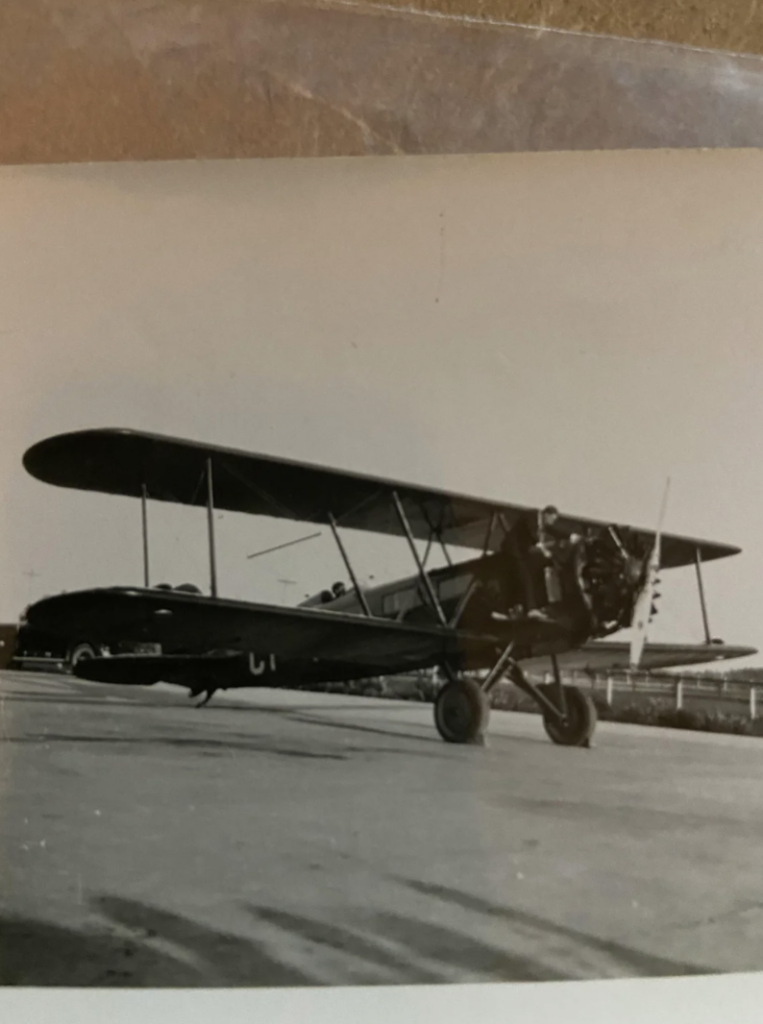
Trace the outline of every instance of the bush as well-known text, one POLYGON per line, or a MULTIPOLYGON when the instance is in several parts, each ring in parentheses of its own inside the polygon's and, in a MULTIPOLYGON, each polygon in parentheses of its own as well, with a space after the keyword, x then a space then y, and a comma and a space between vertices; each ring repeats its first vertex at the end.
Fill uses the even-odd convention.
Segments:
POLYGON ((605 701, 597 700, 595 695, 594 700, 603 719, 617 722, 693 731, 701 731, 737 735, 763 735, 763 722, 759 721, 753 722, 743 717, 715 711, 710 712, 690 709, 669 707, 654 700, 650 700, 640 704, 633 703, 614 708, 608 708, 605 701))
MULTIPOLYGON (((763 718, 752 721, 745 717, 714 710, 708 711, 683 708, 677 709, 667 700, 652 697, 626 703, 615 702, 615 706, 610 708, 602 692, 590 692, 600 720, 675 729, 735 735, 763 736, 763 718)), ((433 703, 441 685, 426 674, 407 676, 369 679, 341 684, 330 684, 320 688, 332 693, 410 701, 420 703, 433 703)), ((534 700, 510 684, 499 684, 491 694, 491 706, 494 710, 519 713, 540 713, 534 700)))

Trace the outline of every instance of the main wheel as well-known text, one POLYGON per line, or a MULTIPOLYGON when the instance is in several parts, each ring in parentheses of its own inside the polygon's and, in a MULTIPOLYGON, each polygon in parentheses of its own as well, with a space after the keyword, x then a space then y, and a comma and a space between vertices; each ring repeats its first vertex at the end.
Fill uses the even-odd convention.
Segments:
POLYGON ((544 711, 543 720, 546 733, 555 744, 566 746, 583 746, 587 745, 595 729, 597 721, 597 714, 595 706, 589 695, 575 687, 565 687, 566 718, 562 720, 553 717, 544 711))
POLYGON ((440 735, 446 742, 455 743, 482 745, 489 721, 490 704, 487 696, 478 683, 471 679, 465 678, 455 682, 449 682, 441 688, 435 700, 434 709, 435 724, 440 735))

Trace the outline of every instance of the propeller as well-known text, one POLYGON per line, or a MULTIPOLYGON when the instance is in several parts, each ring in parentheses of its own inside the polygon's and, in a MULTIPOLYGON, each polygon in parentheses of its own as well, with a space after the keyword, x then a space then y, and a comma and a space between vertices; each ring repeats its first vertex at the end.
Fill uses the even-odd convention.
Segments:
POLYGON ((656 589, 659 582, 658 574, 660 570, 661 554, 661 541, 662 527, 666 510, 670 483, 668 478, 664 494, 654 541, 646 567, 645 579, 635 601, 631 625, 632 635, 630 650, 630 668, 635 671, 639 668, 647 638, 648 628, 656 611, 655 602, 659 595, 656 589))

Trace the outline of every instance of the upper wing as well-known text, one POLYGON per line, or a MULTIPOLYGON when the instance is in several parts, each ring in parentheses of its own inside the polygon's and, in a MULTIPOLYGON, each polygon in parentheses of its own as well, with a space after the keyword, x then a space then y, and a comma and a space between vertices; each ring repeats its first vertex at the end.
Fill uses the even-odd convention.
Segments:
MULTIPOLYGON (((427 540, 434 529, 446 543, 481 550, 488 537, 494 513, 502 513, 510 525, 532 508, 338 470, 190 441, 123 429, 98 429, 58 435, 39 442, 24 453, 24 466, 31 475, 50 484, 140 498, 144 487, 151 499, 200 506, 206 503, 205 473, 208 459, 213 469, 215 507, 225 510, 326 524, 331 514, 343 527, 399 536, 404 535, 391 497, 397 492, 415 538, 427 540)), ((698 552, 704 562, 740 552, 735 546, 663 534, 662 568, 693 564, 698 552)), ((566 515, 558 520, 562 528, 571 532, 609 523, 566 515)), ((649 543, 655 531, 637 529, 632 531, 649 543)))

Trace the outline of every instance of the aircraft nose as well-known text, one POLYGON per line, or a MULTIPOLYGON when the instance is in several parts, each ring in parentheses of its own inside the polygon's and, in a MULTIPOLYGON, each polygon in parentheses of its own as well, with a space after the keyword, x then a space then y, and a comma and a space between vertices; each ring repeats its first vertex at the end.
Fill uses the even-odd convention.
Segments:
POLYGON ((628 558, 626 565, 626 576, 630 584, 636 585, 640 582, 643 576, 646 565, 646 559, 632 556, 628 558))

